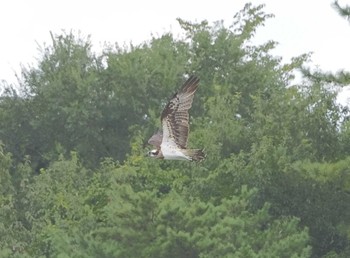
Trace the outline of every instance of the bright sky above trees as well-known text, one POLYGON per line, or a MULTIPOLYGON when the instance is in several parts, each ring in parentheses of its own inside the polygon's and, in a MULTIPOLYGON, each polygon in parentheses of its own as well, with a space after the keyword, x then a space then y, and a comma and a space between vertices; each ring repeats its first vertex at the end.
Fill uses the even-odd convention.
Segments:
MULTIPOLYGON (((130 42, 139 43, 150 38, 151 33, 156 34, 161 34, 165 31, 173 31, 175 36, 181 30, 175 18, 179 17, 190 21, 200 21, 204 19, 210 21, 223 20, 230 22, 234 14, 243 7, 247 1, 241 0, 232 1, 220 0, 214 2, 194 0, 164 1, 157 0, 141 1, 137 0, 129 1, 113 1, 109 0, 89 1, 48 1, 40 0, 29 1, 23 0, 1 1, 0 31, 2 39, 0 43, 0 80, 4 79, 10 83, 15 82, 14 72, 20 72, 20 65, 35 64, 38 52, 37 45, 41 45, 45 42, 51 43, 49 30, 56 34, 64 30, 68 31, 72 30, 79 31, 84 35, 91 35, 94 46, 96 50, 102 49, 104 42, 124 44, 130 42)), ((256 39, 259 43, 272 39, 281 43, 274 51, 276 55, 283 56, 287 61, 292 57, 307 52, 313 52, 313 65, 318 66, 322 69, 336 71, 340 69, 350 70, 349 64, 350 54, 347 50, 350 45, 350 30, 349 25, 331 6, 332 0, 319 1, 315 0, 304 1, 300 0, 291 1, 259 0, 252 3, 255 4, 266 3, 265 12, 274 14, 275 18, 269 20, 264 28, 259 28, 256 39)), ((348 1, 342 0, 339 4, 348 4, 348 1)))

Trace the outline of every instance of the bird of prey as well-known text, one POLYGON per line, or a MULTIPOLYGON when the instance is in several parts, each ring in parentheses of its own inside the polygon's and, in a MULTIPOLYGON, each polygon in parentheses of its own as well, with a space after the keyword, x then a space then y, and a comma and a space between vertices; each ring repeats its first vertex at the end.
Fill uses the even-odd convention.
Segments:
POLYGON ((167 104, 161 114, 161 121, 162 129, 155 134, 149 139, 148 143, 156 147, 156 149, 151 150, 148 154, 150 157, 170 160, 179 160, 200 161, 204 159, 205 155, 202 149, 187 149, 187 145, 189 130, 189 115, 188 110, 191 108, 194 96, 199 84, 199 79, 192 75, 183 85, 181 89, 176 93, 173 96, 167 104))

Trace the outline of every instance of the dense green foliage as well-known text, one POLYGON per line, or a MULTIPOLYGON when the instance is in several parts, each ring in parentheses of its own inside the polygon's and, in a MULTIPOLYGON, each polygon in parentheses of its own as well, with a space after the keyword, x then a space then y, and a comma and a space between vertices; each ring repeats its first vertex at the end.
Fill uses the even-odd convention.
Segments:
POLYGON ((276 43, 271 41, 257 47, 250 43, 255 31, 271 16, 264 13, 261 6, 255 7, 248 4, 235 16, 231 27, 226 27, 220 22, 210 26, 207 22, 195 23, 179 20, 185 35, 178 40, 168 33, 137 46, 111 47, 98 56, 91 51, 90 41, 72 34, 52 35, 52 44, 42 49, 38 66, 23 70, 19 93, 7 85, 0 101, 0 257, 350 257, 350 126, 347 109, 336 103, 336 95, 327 81, 307 78, 299 85, 292 85, 294 71, 301 68, 310 56, 302 55, 285 64, 270 54, 276 43), (159 115, 167 99, 191 73, 200 77, 201 81, 191 112, 190 145, 205 148, 208 159, 200 163, 155 160, 145 157, 147 140, 160 124, 159 115))

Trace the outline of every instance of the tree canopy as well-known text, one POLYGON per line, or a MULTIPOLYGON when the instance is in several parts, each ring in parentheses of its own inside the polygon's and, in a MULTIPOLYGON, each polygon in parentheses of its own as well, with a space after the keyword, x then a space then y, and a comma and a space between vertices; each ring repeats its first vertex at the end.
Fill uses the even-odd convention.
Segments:
POLYGON ((350 257, 350 128, 348 108, 336 102, 336 92, 332 86, 339 83, 338 78, 319 79, 314 73, 306 74, 302 82, 295 84, 294 71, 305 70, 304 65, 311 57, 302 53, 286 64, 271 53, 277 42, 269 41, 261 45, 254 45, 251 40, 256 32, 272 15, 264 13, 263 6, 246 5, 234 17, 230 27, 221 22, 210 24, 206 21, 194 22, 178 19, 184 36, 177 38, 169 32, 138 45, 108 47, 100 54, 93 53, 90 38, 72 33, 52 34, 52 44, 42 47, 37 65, 22 70, 20 84, 15 86, 2 83, 5 90, 0 99, 0 257, 350 257), (189 145, 205 147, 207 159, 200 163, 155 160, 145 157, 148 149, 147 140, 160 125, 159 115, 170 95, 193 73, 201 79, 190 114, 191 126, 189 145))

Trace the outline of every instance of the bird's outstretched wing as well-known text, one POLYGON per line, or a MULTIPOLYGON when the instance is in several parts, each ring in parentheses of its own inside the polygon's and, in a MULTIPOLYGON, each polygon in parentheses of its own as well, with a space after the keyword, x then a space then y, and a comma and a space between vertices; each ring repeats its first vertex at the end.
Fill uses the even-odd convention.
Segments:
POLYGON ((184 84, 180 90, 176 93, 174 95, 170 101, 168 102, 161 115, 161 119, 163 131, 163 142, 166 141, 171 144, 175 144, 179 147, 184 149, 187 147, 187 143, 189 131, 189 115, 188 110, 191 108, 194 96, 199 84, 199 80, 196 76, 191 76, 184 84))
POLYGON ((160 148, 160 146, 162 142, 163 135, 162 131, 159 131, 153 135, 148 141, 148 143, 156 147, 156 148, 160 148))

